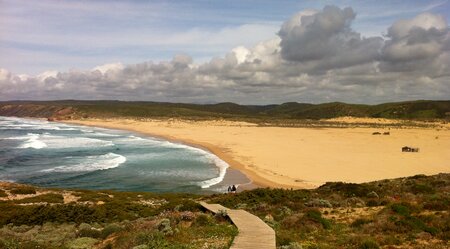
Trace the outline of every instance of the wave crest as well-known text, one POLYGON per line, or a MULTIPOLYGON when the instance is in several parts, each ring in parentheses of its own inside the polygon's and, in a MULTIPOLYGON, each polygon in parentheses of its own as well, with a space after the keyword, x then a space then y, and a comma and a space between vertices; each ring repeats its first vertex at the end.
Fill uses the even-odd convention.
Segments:
POLYGON ((47 147, 47 144, 44 142, 39 140, 40 136, 41 135, 37 134, 29 133, 27 137, 24 138, 28 140, 26 141, 20 145, 19 146, 18 148, 30 148, 39 149, 47 147))
POLYGON ((93 171, 110 169, 115 168, 127 161, 126 157, 118 154, 112 153, 108 153, 104 155, 94 156, 89 156, 85 158, 84 162, 74 165, 60 166, 49 169, 41 170, 41 172, 88 172, 93 171))

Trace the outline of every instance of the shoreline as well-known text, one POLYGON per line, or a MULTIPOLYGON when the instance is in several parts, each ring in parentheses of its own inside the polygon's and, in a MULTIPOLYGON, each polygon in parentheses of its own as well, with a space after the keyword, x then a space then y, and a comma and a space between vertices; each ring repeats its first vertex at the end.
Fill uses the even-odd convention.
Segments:
POLYGON ((282 184, 269 180, 246 168, 243 164, 236 160, 230 155, 227 154, 227 149, 208 143, 200 142, 189 139, 182 139, 172 136, 152 133, 129 127, 125 128, 119 127, 112 125, 108 125, 108 120, 59 120, 55 122, 101 128, 112 129, 126 131, 144 135, 169 141, 169 142, 180 143, 189 146, 201 149, 213 154, 227 163, 229 167, 223 181, 229 176, 229 169, 233 169, 244 175, 250 182, 239 185, 242 190, 246 190, 269 187, 273 188, 298 189, 306 188, 309 189, 316 187, 308 184, 302 186, 282 184), (94 122, 102 122, 102 124, 88 124, 83 121, 94 122))
POLYGON ((450 147, 450 129, 446 127, 409 128, 405 127, 397 128, 376 126, 367 128, 349 125, 347 129, 338 128, 292 127, 266 127, 251 123, 223 120, 197 121, 178 119, 160 119, 138 120, 127 118, 93 118, 91 119, 67 120, 59 121, 72 124, 130 131, 207 150, 227 163, 229 167, 240 171, 259 187, 306 189, 315 188, 329 182, 364 183, 384 179, 392 179, 420 174, 430 175, 450 172, 450 156, 445 150, 450 147), (402 146, 420 147, 420 153, 401 153, 402 146), (388 135, 374 136, 374 132, 388 133, 388 135))

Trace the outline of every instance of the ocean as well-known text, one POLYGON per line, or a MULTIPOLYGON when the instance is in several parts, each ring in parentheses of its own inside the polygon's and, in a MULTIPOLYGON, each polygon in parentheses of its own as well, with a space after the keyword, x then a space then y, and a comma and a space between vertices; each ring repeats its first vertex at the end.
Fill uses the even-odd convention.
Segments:
POLYGON ((202 149, 130 132, 66 124, 42 120, 6 117, 0 117, 0 181, 7 181, 30 184, 45 187, 53 187, 87 189, 110 189, 124 191, 181 192, 197 193, 222 192, 228 187, 221 184, 229 165, 213 154, 202 149))

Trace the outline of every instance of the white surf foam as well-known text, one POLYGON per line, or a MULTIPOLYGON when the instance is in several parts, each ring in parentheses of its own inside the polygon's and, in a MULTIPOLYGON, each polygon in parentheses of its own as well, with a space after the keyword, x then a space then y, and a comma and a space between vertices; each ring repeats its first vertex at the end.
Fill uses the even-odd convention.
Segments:
POLYGON ((79 137, 54 136, 52 135, 43 135, 42 137, 41 135, 41 140, 47 144, 49 148, 75 148, 98 147, 102 147, 113 146, 114 144, 112 141, 96 139, 95 138, 79 137))
POLYGON ((126 161, 126 157, 118 154, 112 153, 106 153, 108 154, 97 156, 90 156, 83 158, 83 162, 75 165, 60 166, 49 169, 41 170, 41 172, 86 172, 116 168, 126 161))
POLYGON ((39 149, 47 147, 47 144, 44 142, 39 140, 40 136, 39 134, 28 133, 27 137, 17 137, 17 138, 21 139, 25 139, 28 141, 26 141, 17 147, 19 148, 30 148, 39 149))
POLYGON ((131 135, 127 137, 133 140, 143 141, 146 140, 146 139, 132 135, 131 135))
POLYGON ((31 133, 29 133, 25 136, 10 137, 5 139, 22 140, 28 140, 17 147, 19 148, 33 148, 37 149, 46 148, 59 148, 57 149, 66 148, 75 148, 98 147, 103 147, 114 146, 114 142, 107 140, 102 140, 93 138, 79 137, 73 137, 59 136, 49 135, 45 133, 42 135, 31 133))
POLYGON ((5 124, 4 126, 3 124, 1 129, 7 130, 5 129, 14 130, 25 130, 23 129, 30 130, 51 130, 64 131, 77 130, 77 129, 69 127, 65 128, 63 128, 56 126, 49 125, 35 124, 5 124))
POLYGON ((89 135, 91 136, 95 136, 108 137, 119 137, 120 135, 115 134, 111 134, 99 132, 91 132, 93 133, 89 135))
POLYGON ((221 182, 222 182, 225 176, 227 169, 229 166, 227 163, 215 155, 213 154, 208 153, 207 157, 219 168, 219 176, 216 177, 211 179, 200 182, 201 189, 202 188, 208 188, 221 182))

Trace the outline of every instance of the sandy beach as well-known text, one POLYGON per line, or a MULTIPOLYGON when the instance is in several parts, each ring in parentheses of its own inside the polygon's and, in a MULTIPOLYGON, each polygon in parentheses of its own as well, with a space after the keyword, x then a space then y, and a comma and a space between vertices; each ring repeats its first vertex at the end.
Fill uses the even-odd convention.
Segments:
MULTIPOLYGON (((260 127, 255 124, 242 122, 222 121, 153 120, 139 121, 128 119, 88 119, 64 121, 75 124, 127 130, 164 138, 206 148, 230 164, 232 168, 239 170, 248 176, 255 184, 262 186, 296 188, 313 188, 330 181, 340 181, 357 183, 422 174, 450 173, 450 130, 448 125, 437 128, 304 128, 260 127), (419 147, 420 153, 407 153, 400 151, 403 146, 419 147), (387 132, 391 135, 372 135, 373 132, 387 132)), ((340 119, 339 122, 357 122, 354 120, 340 119)), ((370 121, 386 124, 386 120, 370 121)))

